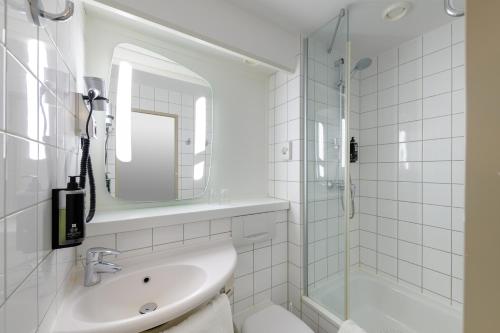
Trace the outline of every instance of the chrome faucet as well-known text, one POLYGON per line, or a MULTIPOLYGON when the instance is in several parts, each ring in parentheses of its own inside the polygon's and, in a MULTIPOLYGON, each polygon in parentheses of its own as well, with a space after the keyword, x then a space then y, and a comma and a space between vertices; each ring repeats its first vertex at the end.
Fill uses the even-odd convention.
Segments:
POLYGON ((117 250, 99 247, 91 248, 87 251, 86 256, 85 271, 84 286, 89 287, 98 284, 101 280, 101 273, 114 273, 120 271, 121 267, 115 264, 108 262, 103 262, 103 255, 117 255, 121 253, 121 252, 117 250))

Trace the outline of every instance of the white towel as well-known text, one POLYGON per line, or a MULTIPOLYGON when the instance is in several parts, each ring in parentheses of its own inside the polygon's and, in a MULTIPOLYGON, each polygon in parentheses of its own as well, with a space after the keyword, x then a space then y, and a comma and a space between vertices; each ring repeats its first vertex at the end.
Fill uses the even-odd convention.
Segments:
POLYGON ((343 322, 338 333, 366 333, 366 331, 359 327, 355 322, 351 320, 348 320, 343 322))
POLYGON ((226 295, 222 294, 217 297, 204 307, 190 316, 179 324, 163 332, 165 333, 234 333, 231 310, 229 301, 226 295))

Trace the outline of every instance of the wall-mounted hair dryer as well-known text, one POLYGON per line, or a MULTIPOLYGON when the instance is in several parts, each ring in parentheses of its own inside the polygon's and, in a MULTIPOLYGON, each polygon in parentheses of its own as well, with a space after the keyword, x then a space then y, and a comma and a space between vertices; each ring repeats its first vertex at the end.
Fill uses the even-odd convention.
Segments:
POLYGON ((86 122, 84 128, 85 132, 81 134, 81 142, 82 156, 80 164, 80 170, 79 187, 85 190, 87 174, 88 175, 90 191, 89 210, 88 214, 86 218, 86 222, 90 222, 94 216, 95 212, 96 200, 95 182, 90 155, 90 139, 96 136, 96 127, 93 115, 93 111, 107 111, 109 101, 106 95, 106 88, 104 79, 93 77, 85 77, 86 95, 82 95, 82 98, 87 107, 88 113, 86 122))

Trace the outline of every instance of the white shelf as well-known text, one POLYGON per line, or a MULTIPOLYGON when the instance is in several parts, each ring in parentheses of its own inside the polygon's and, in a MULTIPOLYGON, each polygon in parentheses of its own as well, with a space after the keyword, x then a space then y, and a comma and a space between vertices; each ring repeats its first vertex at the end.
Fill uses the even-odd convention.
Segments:
POLYGON ((86 225, 86 236, 92 236, 137 230, 199 221, 216 219, 274 211, 285 210, 289 209, 289 201, 281 200, 270 198, 262 198, 260 199, 254 199, 234 201, 226 204, 216 204, 210 203, 183 205, 151 208, 125 209, 113 211, 103 211, 96 213, 92 222, 86 225))

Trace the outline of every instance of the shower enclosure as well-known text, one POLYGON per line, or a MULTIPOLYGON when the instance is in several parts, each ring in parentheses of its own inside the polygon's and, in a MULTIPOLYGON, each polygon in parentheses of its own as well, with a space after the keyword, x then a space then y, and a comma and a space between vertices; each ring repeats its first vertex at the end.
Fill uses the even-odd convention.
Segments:
POLYGON ((458 333, 462 331, 463 245, 463 221, 464 100, 463 19, 448 17, 439 5, 440 12, 419 25, 413 24, 422 9, 434 10, 434 2, 414 9, 414 15, 391 23, 395 33, 379 23, 384 4, 380 2, 344 9, 329 23, 312 33, 303 42, 304 49, 305 169, 304 302, 338 326, 345 319, 353 319, 369 333, 389 332, 458 333), (359 143, 359 160, 354 153, 359 143), (373 12, 373 20, 368 19, 373 12))
POLYGON ((321 297, 322 286, 333 279, 340 290, 345 291, 328 300, 328 307, 339 317, 347 317, 348 301, 347 289, 348 276, 346 268, 349 264, 349 256, 344 255, 350 244, 345 235, 347 224, 347 217, 352 206, 344 204, 350 201, 351 194, 346 185, 350 170, 346 165, 350 162, 346 159, 348 150, 348 132, 349 120, 346 113, 349 103, 349 99, 345 92, 349 90, 350 78, 345 68, 349 68, 348 21, 348 11, 342 10, 336 18, 306 39, 304 52, 307 67, 306 98, 306 135, 307 141, 306 154, 306 213, 307 218, 305 259, 307 259, 307 273, 304 277, 306 289, 313 300, 321 297))

